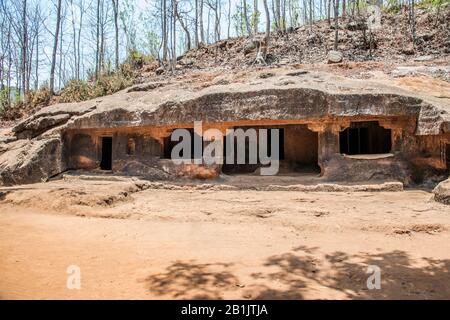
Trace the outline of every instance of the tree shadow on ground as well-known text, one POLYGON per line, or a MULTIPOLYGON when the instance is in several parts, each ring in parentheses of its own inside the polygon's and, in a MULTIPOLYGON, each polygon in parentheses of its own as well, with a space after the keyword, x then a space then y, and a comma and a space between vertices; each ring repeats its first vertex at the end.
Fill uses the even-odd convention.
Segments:
POLYGON ((188 299, 222 299, 222 293, 227 290, 234 287, 238 284, 238 279, 226 269, 232 264, 218 263, 209 263, 199 264, 192 261, 187 262, 177 261, 167 267, 165 272, 149 276, 145 280, 146 286, 150 292, 158 296, 169 296, 173 298, 188 299))
POLYGON ((275 280, 286 287, 276 290, 269 288, 263 289, 253 298, 258 299, 270 299, 294 297, 301 297, 303 293, 307 293, 311 288, 321 288, 325 287, 326 291, 334 291, 339 297, 354 299, 450 299, 450 260, 440 260, 427 258, 417 259, 412 259, 406 252, 397 250, 391 252, 370 254, 365 252, 354 255, 349 255, 343 252, 337 252, 326 254, 323 258, 317 257, 316 248, 297 247, 291 252, 280 255, 272 256, 267 259, 264 265, 270 268, 274 268, 278 271, 265 274, 252 274, 255 279, 275 280), (369 290, 367 284, 368 277, 374 273, 367 270, 370 265, 379 266, 381 273, 381 288, 369 290))
POLYGON ((236 276, 229 271, 233 264, 215 263, 198 264, 192 261, 188 262, 177 261, 166 268, 165 272, 149 276, 146 280, 147 289, 155 295, 181 299, 187 298, 198 299, 222 299, 224 292, 231 292, 234 298, 268 299, 338 298, 361 299, 450 299, 450 260, 440 260, 427 258, 413 259, 406 252, 397 250, 383 253, 360 253, 352 255, 340 251, 322 255, 317 248, 298 247, 289 252, 268 257, 258 268, 259 272, 253 273, 247 279, 244 287, 236 276), (377 265, 381 271, 381 289, 368 290, 367 279, 373 273, 367 273, 368 265, 377 265))

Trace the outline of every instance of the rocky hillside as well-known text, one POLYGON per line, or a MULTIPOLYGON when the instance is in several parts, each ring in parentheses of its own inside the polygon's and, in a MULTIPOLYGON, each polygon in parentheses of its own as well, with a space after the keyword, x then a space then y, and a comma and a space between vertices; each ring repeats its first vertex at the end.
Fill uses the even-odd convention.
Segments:
MULTIPOLYGON (((410 36, 408 13, 403 11, 393 14, 382 14, 382 29, 374 31, 372 41, 372 49, 370 51, 369 34, 363 21, 357 21, 349 17, 340 20, 339 27, 339 41, 338 50, 342 52, 344 61, 387 61, 405 62, 419 57, 430 56, 421 59, 427 60, 436 57, 450 57, 450 52, 450 6, 439 13, 418 9, 416 13, 416 44, 413 46, 410 36)), ((269 64, 282 65, 299 63, 306 64, 320 63, 326 61, 327 52, 333 49, 335 32, 333 20, 329 26, 328 21, 324 20, 316 23, 312 27, 304 26, 290 30, 285 34, 273 34, 271 38, 268 61, 269 64)), ((178 69, 198 69, 218 67, 229 68, 240 68, 252 66, 255 56, 255 49, 250 39, 241 37, 220 41, 215 44, 191 50, 179 59, 178 69)))
POLYGON ((342 56, 342 63, 327 66, 327 56, 333 48, 335 34, 334 23, 323 20, 310 25, 288 30, 285 34, 271 34, 266 66, 255 65, 256 48, 248 37, 241 37, 223 40, 213 44, 190 50, 178 58, 177 66, 174 72, 157 61, 135 65, 129 63, 126 74, 122 73, 101 80, 100 94, 93 96, 80 94, 90 90, 89 83, 78 82, 63 89, 59 96, 51 98, 48 92, 39 93, 33 98, 39 102, 19 106, 2 115, 1 126, 10 126, 19 119, 31 115, 46 105, 61 102, 77 102, 112 93, 132 84, 174 80, 190 82, 194 80, 199 88, 208 86, 218 74, 222 75, 227 74, 235 78, 238 73, 259 69, 301 65, 305 69, 324 70, 354 78, 367 78, 366 70, 388 73, 397 72, 397 76, 424 74, 450 83, 450 5, 441 7, 441 11, 420 8, 416 9, 416 43, 412 44, 409 20, 409 15, 406 9, 395 13, 382 13, 382 29, 375 31, 371 38, 364 20, 349 17, 340 19, 338 34, 339 41, 338 49, 342 56), (408 65, 399 70, 395 69, 400 65, 408 65))

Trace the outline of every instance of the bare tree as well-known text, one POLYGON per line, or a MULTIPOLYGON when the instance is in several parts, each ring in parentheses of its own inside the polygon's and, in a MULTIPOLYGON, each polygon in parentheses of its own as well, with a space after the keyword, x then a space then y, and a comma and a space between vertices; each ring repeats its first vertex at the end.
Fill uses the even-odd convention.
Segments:
POLYGON ((53 48, 52 55, 49 86, 50 91, 53 95, 54 91, 55 74, 56 58, 57 50, 58 46, 58 42, 60 30, 61 17, 62 1, 58 0, 57 4, 56 23, 56 30, 54 36, 53 48))
POLYGON ((415 14, 415 0, 410 0, 410 22, 411 34, 413 45, 416 41, 416 37, 415 14))
POLYGON ((28 34, 27 11, 27 0, 22 0, 22 18, 21 49, 21 72, 22 86, 22 90, 25 103, 26 95, 28 90, 27 77, 27 70, 28 38, 28 34))
POLYGON ((267 0, 263 0, 263 4, 265 12, 266 20, 265 36, 264 43, 264 48, 262 52, 263 58, 266 59, 268 49, 269 45, 270 35, 270 15, 268 7, 267 0))
POLYGON ((172 63, 171 61, 172 72, 175 72, 176 63, 177 63, 176 43, 176 24, 177 0, 172 0, 172 18, 171 16, 172 22, 172 63))
POLYGON ((249 21, 248 19, 247 6, 247 2, 246 0, 242 0, 243 12, 244 17, 244 21, 246 29, 248 35, 251 36, 252 34, 249 21))
POLYGON ((258 0, 254 0, 253 5, 253 33, 256 34, 258 33, 258 14, 259 16, 258 9, 258 0))
POLYGON ((339 49, 338 48, 338 40, 339 22, 339 4, 339 0, 334 0, 334 14, 335 24, 334 26, 335 30, 334 49, 335 50, 339 49))
POLYGON ((115 67, 117 71, 119 68, 119 25, 118 21, 119 11, 119 0, 112 0, 113 4, 114 25, 115 35, 115 67))
MULTIPOLYGON (((182 28, 185 32, 186 36, 186 50, 190 50, 191 48, 191 37, 188 26, 187 25, 187 18, 185 22, 183 19, 184 19, 182 14, 181 15, 180 12, 179 5, 175 6, 176 19, 178 19, 182 28)), ((182 13, 184 14, 188 15, 187 14, 187 13, 182 13)))

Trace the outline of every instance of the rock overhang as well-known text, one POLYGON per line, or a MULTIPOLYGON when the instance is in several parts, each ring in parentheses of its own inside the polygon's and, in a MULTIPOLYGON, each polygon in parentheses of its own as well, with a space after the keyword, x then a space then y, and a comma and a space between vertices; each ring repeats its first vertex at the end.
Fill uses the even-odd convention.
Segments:
POLYGON ((450 105, 449 99, 428 96, 389 85, 364 80, 344 78, 321 72, 296 73, 284 72, 268 78, 252 78, 240 83, 214 85, 198 90, 191 88, 184 82, 176 82, 158 83, 157 87, 149 84, 140 85, 140 90, 126 89, 115 94, 79 103, 59 104, 47 107, 17 125, 13 130, 17 134, 29 130, 36 131, 30 136, 36 136, 46 125, 50 128, 58 126, 62 129, 118 127, 123 126, 170 125, 202 121, 210 123, 243 120, 279 120, 308 119, 317 120, 327 118, 377 116, 414 116, 418 118, 416 134, 437 134, 448 132, 450 117, 449 113, 450 105), (45 121, 41 118, 53 118, 45 121))

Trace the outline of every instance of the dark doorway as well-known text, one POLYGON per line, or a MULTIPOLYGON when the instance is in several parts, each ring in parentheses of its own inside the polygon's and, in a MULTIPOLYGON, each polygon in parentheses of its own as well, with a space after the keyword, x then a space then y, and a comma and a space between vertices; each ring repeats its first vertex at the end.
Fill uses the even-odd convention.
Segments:
POLYGON ((340 133, 340 153, 352 155, 359 154, 379 154, 391 152, 391 130, 381 127, 377 121, 368 121, 366 122, 352 122, 350 127, 341 132, 340 133))
POLYGON ((286 134, 285 132, 284 144, 285 152, 284 163, 282 162, 282 167, 286 173, 293 172, 305 173, 312 172, 320 172, 320 168, 318 165, 318 133, 312 131, 305 125, 290 125, 285 128, 286 134))
POLYGON ((279 130, 279 139, 278 143, 279 149, 279 160, 285 160, 285 151, 284 146, 285 142, 285 133, 284 128, 248 127, 234 127, 234 130, 242 129, 244 132, 249 129, 255 129, 256 131, 257 146, 255 151, 257 152, 257 163, 250 163, 250 141, 248 137, 245 138, 245 164, 237 164, 237 154, 238 150, 237 145, 237 138, 233 135, 226 135, 224 138, 223 145, 224 163, 222 167, 222 172, 226 174, 239 174, 252 173, 262 166, 259 157, 259 150, 261 146, 259 139, 259 129, 267 129, 267 137, 266 146, 267 156, 271 158, 272 142, 272 129, 276 129, 279 130), (234 160, 231 164, 226 162, 227 155, 232 152, 226 148, 227 143, 230 139, 234 139, 234 160))
MULTIPOLYGON (((179 129, 187 130, 189 133, 191 148, 191 154, 189 155, 184 155, 183 152, 179 155, 184 159, 195 159, 195 140, 197 139, 201 140, 201 153, 200 157, 204 156, 203 155, 203 137, 194 132, 194 128, 181 128, 179 129)), ((171 154, 173 149, 176 145, 182 141, 182 138, 178 141, 172 141, 171 139, 171 135, 170 135, 164 138, 164 159, 171 159, 171 154)))
POLYGON ((101 162, 100 166, 102 170, 112 170, 112 137, 102 137, 102 155, 101 162))

